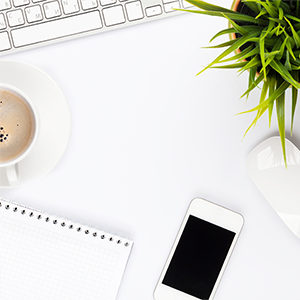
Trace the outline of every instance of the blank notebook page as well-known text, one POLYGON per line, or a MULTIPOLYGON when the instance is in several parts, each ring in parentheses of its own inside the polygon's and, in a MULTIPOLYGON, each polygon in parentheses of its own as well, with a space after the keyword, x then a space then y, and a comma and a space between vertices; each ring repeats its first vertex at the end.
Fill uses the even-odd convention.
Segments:
POLYGON ((79 300, 89 299, 114 300, 116 296, 132 247, 132 241, 113 235, 64 219, 28 208, 0 199, 1 204, 0 210, 0 300, 16 300, 20 299, 41 300, 47 299, 56 300, 79 300))

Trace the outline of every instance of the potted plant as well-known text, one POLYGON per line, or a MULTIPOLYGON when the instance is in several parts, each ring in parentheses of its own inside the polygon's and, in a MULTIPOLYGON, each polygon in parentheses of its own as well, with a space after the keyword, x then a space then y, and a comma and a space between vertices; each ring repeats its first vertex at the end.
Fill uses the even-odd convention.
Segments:
POLYGON ((249 71, 249 87, 241 97, 248 96, 251 91, 261 85, 261 91, 258 105, 252 109, 245 112, 256 112, 256 116, 246 132, 253 126, 264 113, 268 111, 270 127, 271 116, 275 106, 284 159, 286 164, 285 141, 285 93, 288 88, 292 87, 291 135, 292 132, 298 92, 300 86, 299 82, 300 62, 300 0, 234 0, 231 10, 199 0, 187 0, 199 9, 195 10, 184 10, 194 13, 226 18, 230 26, 219 32, 212 37, 211 41, 225 34, 231 35, 229 41, 209 48, 226 48, 221 54, 201 71, 197 75, 210 68, 237 68, 240 72, 249 71))

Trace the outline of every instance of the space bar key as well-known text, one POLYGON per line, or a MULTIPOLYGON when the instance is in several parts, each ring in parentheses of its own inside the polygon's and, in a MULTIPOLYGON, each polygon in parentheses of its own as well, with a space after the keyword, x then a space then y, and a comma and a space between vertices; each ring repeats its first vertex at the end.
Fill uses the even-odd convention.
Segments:
POLYGON ((40 23, 35 25, 12 30, 11 33, 13 41, 15 47, 20 47, 39 43, 53 40, 70 36, 99 29, 102 28, 102 24, 99 11, 93 11, 88 13, 80 14, 69 17, 58 19, 44 23, 40 23))

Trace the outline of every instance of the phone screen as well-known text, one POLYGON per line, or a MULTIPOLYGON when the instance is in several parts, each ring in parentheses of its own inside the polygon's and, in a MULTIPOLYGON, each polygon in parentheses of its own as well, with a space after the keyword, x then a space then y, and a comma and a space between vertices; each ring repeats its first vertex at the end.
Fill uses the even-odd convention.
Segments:
POLYGON ((235 233, 211 223, 190 215, 188 219, 168 268, 164 277, 162 283, 168 286, 200 299, 209 299, 214 286, 231 245, 235 235, 235 233))

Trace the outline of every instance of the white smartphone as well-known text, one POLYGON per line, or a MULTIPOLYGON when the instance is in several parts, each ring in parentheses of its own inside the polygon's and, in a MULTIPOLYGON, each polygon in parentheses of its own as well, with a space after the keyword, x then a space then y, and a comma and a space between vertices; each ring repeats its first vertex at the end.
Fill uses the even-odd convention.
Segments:
POLYGON ((154 292, 154 298, 157 300, 194 300, 199 299, 204 300, 212 300, 243 226, 244 220, 240 214, 200 198, 195 198, 191 203, 185 216, 165 265, 154 292))

